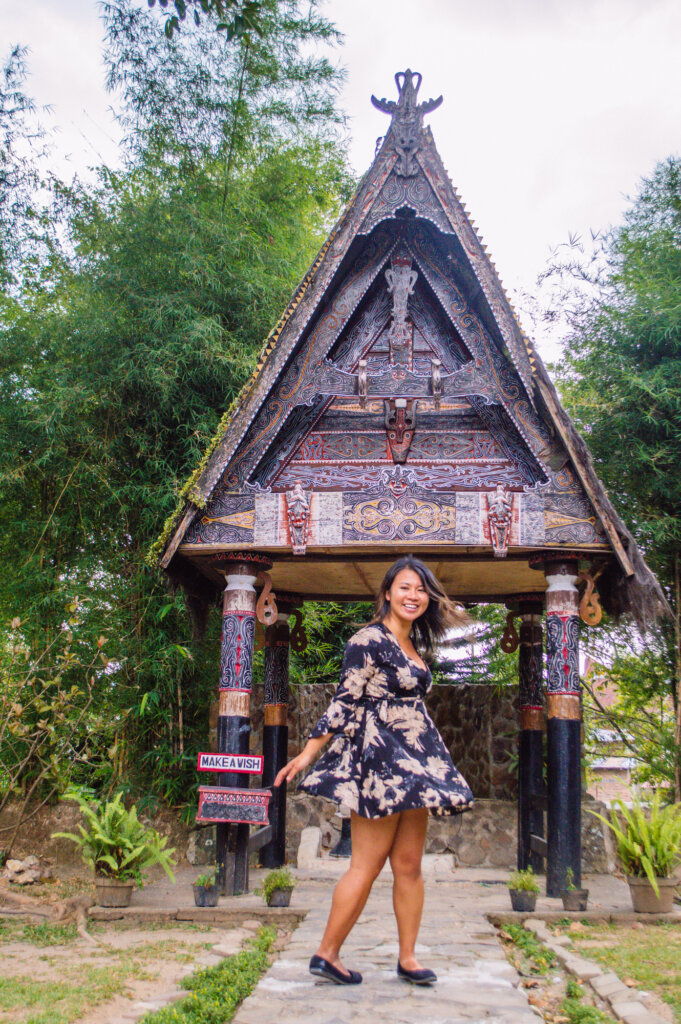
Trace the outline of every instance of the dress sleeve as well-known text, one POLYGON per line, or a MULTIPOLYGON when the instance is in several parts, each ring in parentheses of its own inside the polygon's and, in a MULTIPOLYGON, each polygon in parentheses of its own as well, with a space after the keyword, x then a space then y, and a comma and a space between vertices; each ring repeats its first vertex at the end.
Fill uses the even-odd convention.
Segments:
POLYGON ((310 736, 316 738, 331 733, 335 734, 344 733, 353 737, 359 725, 358 716, 361 706, 358 702, 363 695, 367 684, 377 670, 370 645, 362 644, 351 638, 345 648, 341 672, 341 677, 335 693, 326 711, 316 724, 310 736))

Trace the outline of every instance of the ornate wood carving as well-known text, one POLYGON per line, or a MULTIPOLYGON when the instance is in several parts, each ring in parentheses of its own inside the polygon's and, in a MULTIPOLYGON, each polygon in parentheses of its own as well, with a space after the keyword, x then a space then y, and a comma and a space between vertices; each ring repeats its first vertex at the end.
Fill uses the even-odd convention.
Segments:
POLYGON ((304 555, 306 551, 307 536, 310 514, 310 502, 309 495, 304 491, 300 480, 296 480, 293 490, 286 493, 287 514, 293 554, 304 555))
POLYGON ((414 400, 402 399, 393 399, 385 402, 385 424, 389 447, 394 462, 403 464, 406 460, 416 427, 416 404, 414 400))
POLYGON ((503 558, 507 556, 512 513, 512 496, 502 485, 498 485, 493 494, 487 494, 488 519, 493 551, 495 558, 503 558))
MULTIPOLYGON (((358 375, 341 369, 328 360, 323 360, 303 392, 299 396, 302 400, 313 387, 317 395, 344 397, 358 396, 364 399, 372 397, 395 397, 428 398, 433 397, 432 371, 425 373, 415 373, 402 363, 394 364, 382 371, 369 373, 363 386, 359 382, 358 375)), ((441 375, 441 385, 440 396, 451 398, 473 396, 478 396, 482 401, 491 403, 497 399, 497 389, 491 376, 486 370, 470 360, 460 369, 450 374, 441 375)))
POLYGON ((222 477, 229 489, 239 489, 272 443, 295 406, 315 402, 319 393, 312 380, 314 372, 333 346, 350 319, 359 302, 383 267, 395 242, 390 233, 378 230, 357 258, 329 305, 320 317, 303 352, 299 355, 253 421, 247 437, 241 443, 222 477))
POLYGON ((512 653, 517 650, 520 642, 520 638, 514 624, 514 620, 517 614, 511 610, 507 615, 504 629, 500 643, 501 650, 505 653, 512 653))
POLYGON ((436 109, 442 102, 442 96, 419 104, 418 95, 422 79, 421 74, 408 69, 395 75, 398 92, 398 102, 378 98, 372 95, 371 102, 378 109, 391 115, 391 123, 388 136, 398 158, 395 168, 396 173, 405 177, 414 176, 418 171, 418 166, 415 161, 416 154, 421 148, 424 114, 436 109))
POLYGON ((262 584, 263 588, 258 598, 256 605, 256 616, 259 622, 266 626, 270 626, 277 622, 278 612, 276 602, 276 595, 272 589, 272 583, 271 576, 266 572, 261 572, 258 576, 258 581, 262 584))
POLYGON ((586 583, 586 588, 579 605, 579 611, 582 621, 590 625, 596 625, 600 623, 603 614, 598 593, 595 589, 596 582, 603 569, 597 571, 592 575, 584 570, 580 572, 578 578, 586 583))
POLYGON ((292 650, 296 653, 301 653, 307 649, 308 639, 303 623, 302 612, 298 609, 294 609, 291 613, 291 620, 290 645, 292 650))
POLYGON ((580 691, 578 664, 579 632, 579 617, 575 615, 561 615, 553 614, 546 617, 547 655, 547 691, 552 694, 559 693, 568 693, 578 695, 580 691))
POLYGON ((413 292, 418 275, 412 267, 410 257, 403 253, 393 256, 390 268, 384 273, 388 286, 388 293, 392 299, 392 320, 390 330, 390 364, 400 364, 412 368, 413 326, 407 316, 408 301, 413 292))
POLYGON ((253 495, 235 494, 226 494, 223 490, 218 490, 203 515, 196 519, 185 535, 184 543, 253 543, 255 510, 253 495))

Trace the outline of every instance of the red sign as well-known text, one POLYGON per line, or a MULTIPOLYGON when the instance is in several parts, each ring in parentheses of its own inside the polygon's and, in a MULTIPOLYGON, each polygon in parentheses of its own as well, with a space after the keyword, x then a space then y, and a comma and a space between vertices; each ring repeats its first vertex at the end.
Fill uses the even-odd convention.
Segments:
POLYGON ((198 811, 196 820, 203 822, 225 822, 257 824, 268 824, 268 805, 271 795, 270 789, 241 789, 221 787, 200 786, 198 811))
POLYGON ((202 771, 225 772, 241 772, 253 774, 262 774, 264 759, 262 755, 213 753, 202 752, 198 754, 197 770, 202 771))

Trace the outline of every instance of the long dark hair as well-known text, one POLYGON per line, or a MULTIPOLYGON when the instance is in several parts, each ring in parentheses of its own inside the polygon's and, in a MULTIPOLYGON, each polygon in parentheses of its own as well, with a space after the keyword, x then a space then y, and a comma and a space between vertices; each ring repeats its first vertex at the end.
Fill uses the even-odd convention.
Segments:
POLYGON ((429 598, 429 604, 425 611, 412 625, 411 635, 416 647, 427 662, 433 659, 433 649, 436 642, 444 637, 450 628, 468 625, 471 621, 464 609, 449 598, 442 585, 424 563, 412 555, 405 555, 394 562, 385 574, 376 601, 372 623, 380 622, 390 613, 390 603, 386 598, 386 594, 390 589, 398 573, 406 568, 418 573, 429 598))

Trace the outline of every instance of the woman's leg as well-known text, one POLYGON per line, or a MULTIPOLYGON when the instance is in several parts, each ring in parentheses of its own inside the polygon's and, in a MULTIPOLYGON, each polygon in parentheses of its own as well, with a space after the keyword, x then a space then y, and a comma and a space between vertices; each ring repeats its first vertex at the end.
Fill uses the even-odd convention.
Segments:
POLYGON ((350 866, 335 888, 328 922, 317 954, 342 970, 339 953, 342 944, 358 918, 368 898, 373 882, 383 867, 393 844, 401 815, 397 814, 378 819, 366 819, 352 812, 351 819, 352 851, 350 866))
POLYGON ((421 864, 427 829, 428 811, 424 808, 402 811, 389 856, 394 878, 393 891, 393 905, 397 922, 399 942, 399 961, 406 970, 415 970, 421 967, 415 956, 415 945, 421 920, 424 897, 424 888, 421 864))

